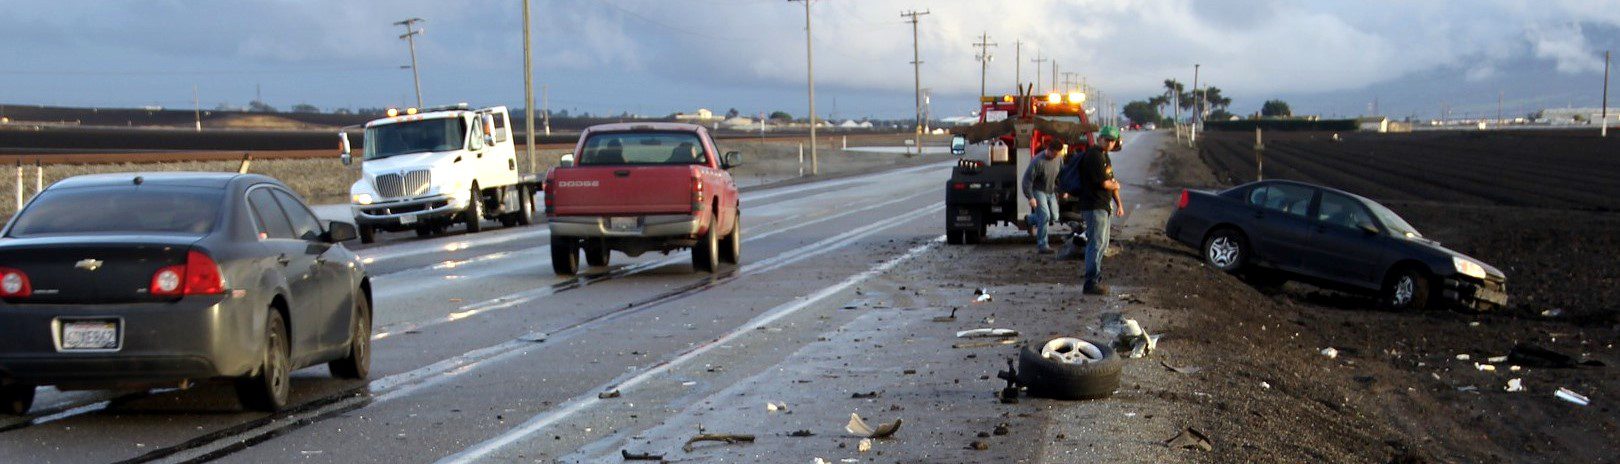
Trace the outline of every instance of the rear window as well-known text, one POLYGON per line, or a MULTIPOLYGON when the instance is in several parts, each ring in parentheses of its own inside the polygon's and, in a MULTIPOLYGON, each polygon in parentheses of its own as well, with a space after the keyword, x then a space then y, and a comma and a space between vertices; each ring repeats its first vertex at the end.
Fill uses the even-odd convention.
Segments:
POLYGON ((82 188, 47 190, 23 210, 15 220, 7 236, 20 237, 65 234, 167 233, 200 235, 210 232, 217 221, 224 191, 220 189, 180 187, 131 186, 111 188, 82 188))
POLYGON ((670 165, 707 164, 707 157, 700 139, 696 134, 688 132, 623 132, 595 134, 586 140, 577 164, 582 166, 597 165, 670 165))

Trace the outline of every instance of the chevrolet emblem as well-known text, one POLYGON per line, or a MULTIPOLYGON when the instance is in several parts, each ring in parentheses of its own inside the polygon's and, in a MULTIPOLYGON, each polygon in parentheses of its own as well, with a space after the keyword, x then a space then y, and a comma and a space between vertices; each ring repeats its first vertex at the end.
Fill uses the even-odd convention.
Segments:
POLYGON ((89 271, 94 271, 100 268, 104 263, 103 261, 95 259, 85 259, 78 261, 75 265, 76 268, 83 269, 89 271))

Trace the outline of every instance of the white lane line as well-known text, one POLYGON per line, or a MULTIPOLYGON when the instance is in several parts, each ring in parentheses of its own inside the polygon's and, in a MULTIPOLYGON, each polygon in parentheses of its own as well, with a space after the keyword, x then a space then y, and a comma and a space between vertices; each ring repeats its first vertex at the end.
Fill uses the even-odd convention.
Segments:
POLYGON ((662 364, 642 372, 620 382, 611 382, 566 402, 559 408, 534 416, 519 426, 501 435, 438 461, 442 464, 454 464, 469 463, 482 459, 503 448, 532 436, 540 431, 601 402, 596 393, 616 389, 622 391, 631 389, 741 336, 819 302, 864 281, 888 271, 903 262, 928 251, 943 241, 945 237, 941 236, 925 244, 913 248, 903 255, 889 260, 831 286, 822 289, 801 300, 775 307, 744 325, 711 342, 693 348, 662 364))
MULTIPOLYGON (((490 311, 502 309, 525 303, 554 294, 557 290, 549 286, 527 290, 464 305, 443 316, 437 316, 423 320, 395 323, 381 326, 373 336, 374 341, 399 333, 425 328, 474 316, 490 311)), ((756 235, 745 233, 744 243, 760 240, 779 234, 825 222, 913 200, 934 192, 925 192, 795 224, 756 235)), ((639 262, 616 271, 619 277, 631 275, 651 269, 686 261, 689 252, 679 252, 661 260, 639 262)), ((373 297, 379 300, 392 297, 394 292, 384 290, 373 297)), ((943 205, 941 202, 919 210, 923 211, 943 205)), ((743 267, 744 272, 751 266, 759 263, 752 263, 743 267)), ((535 250, 549 249, 548 244, 535 250)), ((529 263, 524 266, 538 264, 529 263)))

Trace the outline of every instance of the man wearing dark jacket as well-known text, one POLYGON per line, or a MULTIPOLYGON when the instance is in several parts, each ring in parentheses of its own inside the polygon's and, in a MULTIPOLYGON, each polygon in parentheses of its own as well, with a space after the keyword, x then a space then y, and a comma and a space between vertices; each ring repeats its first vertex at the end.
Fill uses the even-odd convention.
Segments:
POLYGON ((1055 252, 1048 244, 1048 226, 1058 215, 1056 199, 1057 191, 1056 183, 1065 146, 1057 141, 1048 141, 1040 152, 1030 161, 1030 165, 1022 177, 1021 188, 1033 212, 1025 219, 1035 234, 1038 254, 1051 254, 1055 252))
POLYGON ((1123 205, 1119 195, 1119 185, 1114 177, 1109 153, 1119 144, 1120 132, 1115 126, 1103 126, 1098 133, 1098 142, 1086 150, 1076 162, 1075 168, 1080 170, 1081 189, 1073 193, 1078 201, 1078 207, 1084 220, 1087 240, 1084 252, 1084 282, 1083 293, 1094 295, 1107 295, 1110 288, 1100 283, 1101 263, 1109 240, 1110 214, 1124 215, 1123 205))

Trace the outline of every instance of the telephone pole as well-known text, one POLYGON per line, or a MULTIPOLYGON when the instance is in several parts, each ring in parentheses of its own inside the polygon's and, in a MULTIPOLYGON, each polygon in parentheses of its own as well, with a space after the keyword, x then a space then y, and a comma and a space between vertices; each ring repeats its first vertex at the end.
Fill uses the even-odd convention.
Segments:
MULTIPOLYGON (((920 64, 921 64, 918 41, 918 17, 930 14, 927 10, 920 12, 913 10, 901 13, 901 16, 908 17, 913 27, 914 43, 914 59, 912 63, 914 66, 914 95, 916 102, 916 133, 920 135, 923 131, 922 94, 920 84, 920 64)), ((916 142, 920 152, 921 139, 916 142)))
POLYGON ((1606 138, 1608 125, 1607 112, 1608 98, 1607 98, 1609 78, 1610 60, 1610 51, 1605 51, 1605 63, 1604 82, 1602 95, 1601 116, 1602 121, 1601 126, 1601 136, 1606 138))
POLYGON ((1041 64, 1050 60, 1046 58, 1041 58, 1041 54, 1037 53, 1037 58, 1030 60, 1036 64, 1036 68, 1035 77, 1033 81, 1036 85, 1036 94, 1040 93, 1039 83, 1041 82, 1041 64))
POLYGON ((195 128, 197 132, 201 132, 200 117, 200 100, 197 85, 194 84, 193 88, 194 104, 195 128))
POLYGON ((530 161, 530 173, 534 174, 537 170, 537 160, 535 154, 535 126, 534 121, 535 113, 534 106, 530 16, 530 0, 522 0, 523 61, 523 65, 525 109, 525 131, 526 155, 530 161))
POLYGON ((1190 135, 1190 140, 1196 142, 1198 127, 1201 121, 1202 103, 1202 96, 1198 85, 1199 69, 1202 64, 1195 64, 1195 76, 1193 84, 1194 97, 1193 114, 1193 120, 1190 135))
POLYGON ((994 47, 998 44, 988 42, 988 37, 987 32, 981 33, 981 40, 973 45, 981 48, 980 53, 977 57, 981 62, 981 93, 980 91, 981 100, 986 94, 985 84, 988 62, 993 58, 989 51, 989 47, 994 47))
POLYGON ((423 19, 414 17, 409 19, 404 20, 393 23, 395 25, 401 25, 405 27, 407 32, 398 38, 407 40, 410 52, 411 62, 410 66, 413 74, 413 81, 415 88, 417 104, 418 109, 424 107, 418 71, 418 65, 414 49, 414 37, 423 33, 425 29, 415 29, 414 24, 426 21, 423 19))
POLYGON ((1058 77, 1058 62, 1054 59, 1052 63, 1051 85, 1054 92, 1058 92, 1062 91, 1058 88, 1057 75, 1058 77))
POLYGON ((1069 89, 1073 89, 1075 84, 1078 82, 1073 79, 1077 76, 1077 73, 1069 72, 1063 72, 1063 82, 1065 90, 1069 89))
POLYGON ((1021 48, 1022 44, 1021 39, 1016 41, 1015 42, 1015 57, 1014 61, 1015 67, 1015 88, 1021 91, 1022 89, 1021 74, 1021 48))
POLYGON ((542 84, 542 119, 544 126, 543 131, 545 135, 551 135, 551 127, 549 123, 549 118, 550 114, 549 109, 549 99, 548 84, 542 84))
POLYGON ((804 2, 805 16, 807 71, 807 80, 809 111, 809 122, 810 128, 809 133, 811 153, 811 175, 818 174, 816 127, 817 123, 815 105, 815 89, 814 84, 812 36, 810 6, 811 0, 788 0, 789 2, 800 1, 804 2))

